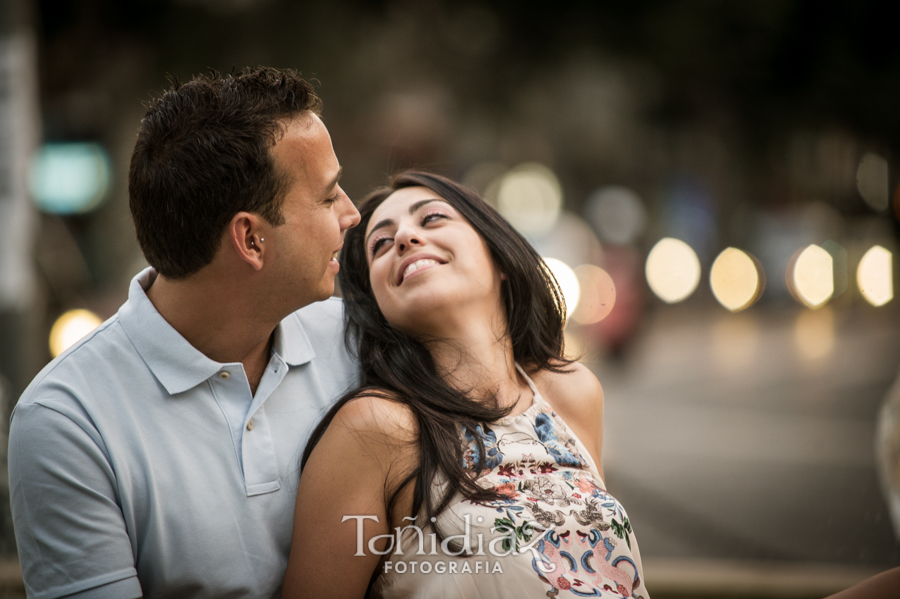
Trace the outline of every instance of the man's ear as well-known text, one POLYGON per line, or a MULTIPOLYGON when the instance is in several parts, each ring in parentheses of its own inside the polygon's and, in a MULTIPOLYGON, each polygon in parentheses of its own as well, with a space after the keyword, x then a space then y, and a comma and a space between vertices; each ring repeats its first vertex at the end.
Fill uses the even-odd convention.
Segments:
POLYGON ((227 239, 239 259, 245 262, 258 271, 262 269, 264 261, 264 251, 265 241, 263 233, 269 229, 265 220, 258 215, 247 212, 237 212, 227 226, 227 239))

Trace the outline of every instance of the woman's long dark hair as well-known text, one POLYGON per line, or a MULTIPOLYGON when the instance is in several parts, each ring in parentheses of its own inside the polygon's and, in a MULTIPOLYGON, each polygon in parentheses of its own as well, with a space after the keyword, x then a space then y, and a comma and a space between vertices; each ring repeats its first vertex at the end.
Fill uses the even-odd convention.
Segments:
POLYGON ((483 238, 498 269, 507 276, 501 285, 509 335, 515 360, 529 373, 545 369, 562 373, 571 361, 563 358, 564 299, 555 279, 531 245, 476 193, 439 175, 418 171, 406 171, 395 176, 388 186, 370 193, 360 205, 361 223, 346 234, 339 275, 345 307, 346 341, 349 349, 360 361, 362 387, 340 398, 312 433, 301 462, 303 466, 339 409, 346 403, 364 395, 376 395, 405 404, 417 420, 419 466, 406 476, 387 502, 389 518, 402 489, 415 479, 412 514, 417 516, 423 508, 429 523, 447 508, 456 492, 473 501, 484 502, 500 498, 498 494, 477 484, 476 479, 486 461, 482 433, 485 425, 506 415, 510 410, 498 407, 495 397, 471 397, 444 382, 430 353, 422 341, 391 326, 382 315, 371 289, 364 237, 374 210, 391 194, 400 189, 419 186, 428 188, 455 208, 483 238), (476 440, 476 472, 465 465, 463 437, 476 440), (447 486, 434 485, 439 472, 446 478, 447 486))

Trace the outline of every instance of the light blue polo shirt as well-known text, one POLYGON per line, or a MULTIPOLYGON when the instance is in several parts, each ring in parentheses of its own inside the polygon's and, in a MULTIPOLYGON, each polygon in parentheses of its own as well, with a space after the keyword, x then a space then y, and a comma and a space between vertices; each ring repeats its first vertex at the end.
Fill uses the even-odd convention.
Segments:
POLYGON ((357 369, 343 347, 342 302, 336 298, 313 304, 285 318, 276 329, 270 362, 253 397, 241 363, 216 363, 194 348, 160 316, 144 292, 156 276, 149 268, 132 280, 128 300, 114 317, 44 368, 23 394, 13 413, 9 442, 9 470, 12 508, 18 549, 28 596, 38 599, 67 596, 91 598, 178 597, 274 597, 279 593, 289 552, 300 459, 311 430, 336 398, 357 383, 357 369))

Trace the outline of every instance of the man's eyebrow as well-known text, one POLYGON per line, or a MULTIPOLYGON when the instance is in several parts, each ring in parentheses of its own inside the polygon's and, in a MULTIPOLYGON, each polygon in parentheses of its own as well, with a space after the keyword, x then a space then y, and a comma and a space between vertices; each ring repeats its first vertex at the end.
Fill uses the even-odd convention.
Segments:
POLYGON ((326 188, 326 193, 328 193, 336 187, 338 183, 342 176, 343 171, 343 167, 341 165, 336 175, 329 183, 326 188))
MULTIPOLYGON (((441 202, 448 203, 444 200, 439 198, 430 198, 428 199, 420 200, 410 205, 408 212, 411 216, 412 215, 423 206, 432 202, 441 202)), ((385 219, 380 221, 375 225, 374 225, 369 233, 366 237, 366 243, 368 244, 369 237, 377 230, 394 224, 393 219, 385 219)))

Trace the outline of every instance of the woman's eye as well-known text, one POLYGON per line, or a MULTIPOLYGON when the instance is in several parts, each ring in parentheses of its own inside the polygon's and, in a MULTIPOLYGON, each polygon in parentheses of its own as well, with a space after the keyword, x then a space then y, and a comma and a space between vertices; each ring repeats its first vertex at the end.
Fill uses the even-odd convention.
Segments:
POLYGON ((423 225, 428 223, 434 221, 441 219, 445 219, 448 217, 441 213, 429 213, 424 216, 422 220, 423 225))
POLYGON ((383 246, 386 242, 391 241, 391 238, 383 237, 376 239, 373 243, 371 247, 371 255, 375 255, 383 246))

